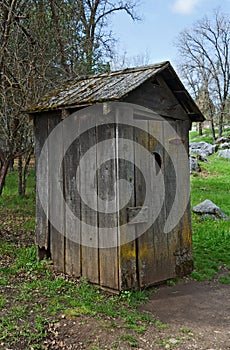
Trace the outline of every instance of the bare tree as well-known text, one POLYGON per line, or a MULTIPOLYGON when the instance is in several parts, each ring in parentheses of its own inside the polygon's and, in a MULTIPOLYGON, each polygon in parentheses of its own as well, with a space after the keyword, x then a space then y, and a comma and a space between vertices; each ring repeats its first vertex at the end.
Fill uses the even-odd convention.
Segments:
POLYGON ((53 23, 56 33, 56 44, 59 49, 60 61, 60 66, 66 78, 70 77, 74 75, 94 73, 108 68, 106 63, 114 53, 113 49, 115 41, 114 36, 109 26, 109 20, 115 13, 123 11, 134 20, 139 19, 135 11, 138 4, 138 0, 116 0, 112 1, 108 0, 66 0, 65 2, 58 0, 49 0, 49 5, 52 16, 53 23))
MULTIPOLYGON (((50 86, 47 82, 49 75, 49 61, 46 56, 46 50, 41 39, 36 40, 40 25, 37 11, 36 16, 33 12, 36 8, 32 1, 11 1, 5 1, 0 3, 0 14, 2 33, 1 41, 0 60, 1 67, 0 102, 0 193, 1 195, 8 169, 13 160, 18 157, 24 157, 27 161, 24 162, 25 166, 24 179, 26 178, 26 173, 29 156, 33 149, 32 126, 25 113, 22 112, 23 108, 32 100, 36 101, 50 86)), ((19 193, 24 194, 24 189, 19 187, 19 193)))
POLYGON ((185 72, 185 81, 189 82, 187 73, 189 72, 190 80, 196 81, 199 79, 198 83, 200 88, 204 89, 209 101, 215 106, 215 110, 218 115, 219 138, 222 136, 224 121, 228 119, 229 117, 226 112, 227 101, 229 96, 230 90, 230 23, 229 16, 222 14, 219 10, 215 10, 214 13, 213 18, 210 19, 206 17, 194 24, 194 26, 189 30, 184 30, 179 36, 176 45, 178 47, 181 58, 179 66, 180 70, 185 72))
MULTIPOLYGON (((214 121, 216 110, 215 106, 212 100, 210 90, 211 92, 212 83, 211 81, 212 77, 209 72, 204 69, 197 70, 192 67, 186 66, 182 65, 184 66, 180 66, 180 74, 185 81, 195 100, 200 109, 206 118, 206 120, 210 121, 210 124, 212 132, 212 136, 214 141, 216 140, 215 128, 214 121)), ((199 123, 199 134, 202 135, 203 129, 202 123, 199 123)))
POLYGON ((113 70, 124 69, 128 67, 135 67, 148 65, 150 59, 148 50, 146 50, 146 51, 133 56, 129 56, 127 50, 124 49, 122 53, 121 54, 117 53, 115 55, 114 54, 110 63, 111 67, 113 70))
POLYGON ((53 89, 57 89, 65 80, 80 74, 88 74, 109 68, 104 63, 112 50, 113 37, 109 27, 109 18, 118 11, 124 11, 135 20, 137 17, 134 11, 137 5, 137 0, 54 0, 0 0, 0 196, 2 191, 9 166, 15 158, 19 156, 19 193, 24 195, 25 191, 23 184, 25 178, 23 174, 22 163, 27 171, 33 142, 31 125, 22 111, 32 102, 36 103, 44 94, 53 89))

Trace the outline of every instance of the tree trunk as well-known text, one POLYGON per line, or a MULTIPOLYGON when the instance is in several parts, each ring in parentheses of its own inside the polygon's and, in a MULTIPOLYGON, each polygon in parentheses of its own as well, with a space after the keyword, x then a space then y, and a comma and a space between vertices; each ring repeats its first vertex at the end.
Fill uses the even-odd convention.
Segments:
POLYGON ((22 186, 23 191, 23 195, 25 195, 26 194, 27 180, 29 168, 29 166, 31 158, 32 151, 30 151, 27 156, 25 162, 25 163, 23 171, 23 179, 22 177, 23 184, 23 188, 22 186))
POLYGON ((202 136, 203 134, 203 129, 202 122, 199 122, 199 135, 202 136))
POLYGON ((218 136, 219 138, 222 137, 223 131, 223 112, 221 112, 219 118, 219 129, 218 136))
POLYGON ((2 191, 5 184, 5 180, 7 173, 10 163, 10 160, 6 160, 2 165, 2 166, 0 170, 0 196, 2 193, 2 191))
POLYGON ((23 196, 23 163, 22 156, 19 156, 18 159, 18 192, 19 196, 23 196))
POLYGON ((31 155, 33 151, 33 149, 29 150, 25 157, 24 162, 23 161, 23 157, 22 155, 18 157, 18 194, 21 196, 25 196, 26 193, 27 181, 29 166, 31 158, 31 155))
POLYGON ((12 159, 9 166, 9 170, 11 173, 14 169, 14 159, 12 159))
POLYGON ((215 128, 213 117, 211 115, 210 124, 211 124, 212 136, 214 143, 216 141, 215 128))

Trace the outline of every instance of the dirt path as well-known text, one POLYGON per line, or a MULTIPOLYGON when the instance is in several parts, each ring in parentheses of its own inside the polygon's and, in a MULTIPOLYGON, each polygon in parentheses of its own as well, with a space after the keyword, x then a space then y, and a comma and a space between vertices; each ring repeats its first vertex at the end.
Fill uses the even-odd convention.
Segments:
MULTIPOLYGON (((168 324, 170 327, 168 331, 172 338, 167 340, 169 345, 165 344, 169 349, 172 344, 174 349, 200 349, 208 349, 223 350, 230 349, 230 285, 225 285, 215 282, 208 282, 202 283, 186 280, 172 287, 163 286, 157 290, 156 294, 152 295, 148 303, 141 307, 141 311, 147 311, 155 315, 161 321, 168 324), (176 337, 181 338, 181 335, 187 333, 188 340, 178 339, 178 343, 181 340, 180 344, 176 345, 176 337)), ((151 336, 150 332, 145 335, 151 345, 151 336)))
POLYGON ((184 279, 185 280, 171 287, 167 286, 162 286, 158 288, 147 303, 139 308, 140 311, 147 312, 153 315, 159 322, 155 325, 149 325, 145 333, 137 336, 137 334, 116 325, 116 328, 111 327, 111 320, 90 318, 86 316, 78 318, 63 319, 55 325, 55 329, 51 329, 54 335, 53 342, 49 341, 48 349, 115 349, 126 350, 136 348, 140 350, 158 350, 163 349, 186 350, 192 349, 203 350, 226 350, 230 349, 230 285, 224 285, 217 282, 209 282, 201 283, 184 279), (132 345, 124 340, 127 334, 136 338, 138 343, 132 345))

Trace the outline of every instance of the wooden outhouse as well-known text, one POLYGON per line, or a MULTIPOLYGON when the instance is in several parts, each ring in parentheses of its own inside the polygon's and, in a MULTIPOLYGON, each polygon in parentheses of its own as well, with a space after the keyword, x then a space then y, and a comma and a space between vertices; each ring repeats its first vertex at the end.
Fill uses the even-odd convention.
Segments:
POLYGON ((193 268, 189 195, 188 136, 192 122, 203 121, 204 117, 183 85, 169 62, 154 65, 122 70, 110 73, 78 78, 63 90, 57 91, 43 99, 39 104, 30 108, 29 112, 34 119, 37 192, 36 229, 36 239, 40 258, 44 255, 51 257, 56 270, 78 277, 83 276, 93 283, 115 292, 152 285, 168 279, 189 274, 193 268), (54 172, 56 163, 60 164, 54 172))

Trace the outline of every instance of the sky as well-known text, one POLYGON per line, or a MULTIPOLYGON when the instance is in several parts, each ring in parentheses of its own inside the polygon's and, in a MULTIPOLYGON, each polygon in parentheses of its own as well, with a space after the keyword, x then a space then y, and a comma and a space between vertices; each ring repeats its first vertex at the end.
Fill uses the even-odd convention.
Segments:
POLYGON ((177 49, 175 46, 175 42, 180 32, 187 28, 191 28, 199 20, 205 16, 212 17, 213 10, 220 8, 222 12, 230 15, 230 0, 142 0, 141 4, 138 8, 138 13, 143 20, 134 22, 124 13, 116 14, 113 18, 112 27, 116 37, 119 39, 118 49, 118 54, 122 56, 125 50, 128 57, 133 57, 138 56, 147 58, 147 62, 141 62, 141 64, 145 63, 152 64, 164 61, 169 61, 173 64, 177 62, 177 49))

